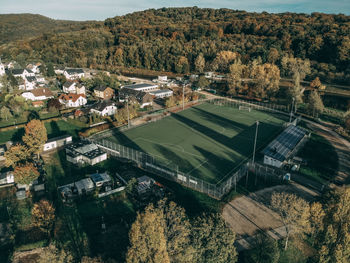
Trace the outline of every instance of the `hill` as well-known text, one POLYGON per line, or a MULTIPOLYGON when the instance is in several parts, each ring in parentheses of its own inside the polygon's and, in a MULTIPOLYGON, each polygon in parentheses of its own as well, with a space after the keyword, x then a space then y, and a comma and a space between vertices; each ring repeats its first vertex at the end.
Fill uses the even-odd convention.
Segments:
MULTIPOLYGON (((310 59, 313 71, 310 77, 319 76, 322 81, 345 83, 350 81, 350 17, 341 14, 337 15, 331 15, 319 13, 307 14, 284 13, 280 14, 258 13, 252 13, 227 9, 202 9, 195 7, 191 8, 171 8, 153 9, 108 19, 101 23, 97 23, 84 26, 81 30, 41 35, 33 39, 0 48, 0 52, 6 57, 15 59, 19 55, 29 57, 35 57, 58 64, 67 64, 72 66, 91 67, 112 70, 117 70, 124 67, 129 67, 181 73, 197 71, 196 60, 199 55, 203 55, 204 70, 210 70, 227 71, 227 67, 222 67, 219 55, 221 51, 231 51, 245 63, 259 57, 264 62, 273 62, 280 66, 283 56, 289 54, 304 59, 310 59)), ((287 76, 288 72, 281 73, 287 76)))
POLYGON ((3 44, 8 43, 12 41, 21 40, 31 37, 35 37, 39 36, 44 33, 49 32, 62 33, 60 32, 74 31, 81 30, 84 25, 89 22, 82 22, 59 20, 55 20, 41 15, 31 14, 0 14, 0 45, 3 44))

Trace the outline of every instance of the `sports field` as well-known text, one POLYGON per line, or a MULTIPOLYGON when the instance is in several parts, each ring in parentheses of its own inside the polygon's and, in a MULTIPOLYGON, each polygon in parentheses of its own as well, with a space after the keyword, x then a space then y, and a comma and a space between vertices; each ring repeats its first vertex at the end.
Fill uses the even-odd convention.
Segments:
POLYGON ((254 110, 249 111, 236 108, 229 106, 221 106, 208 103, 204 103, 199 105, 174 114, 159 121, 151 123, 122 132, 117 132, 107 139, 136 150, 146 152, 161 161, 165 165, 176 164, 181 172, 200 178, 211 183, 217 183, 229 175, 235 170, 248 158, 252 157, 256 124, 256 120, 260 121, 257 143, 257 151, 275 138, 281 129, 282 121, 279 117, 272 114, 254 110))

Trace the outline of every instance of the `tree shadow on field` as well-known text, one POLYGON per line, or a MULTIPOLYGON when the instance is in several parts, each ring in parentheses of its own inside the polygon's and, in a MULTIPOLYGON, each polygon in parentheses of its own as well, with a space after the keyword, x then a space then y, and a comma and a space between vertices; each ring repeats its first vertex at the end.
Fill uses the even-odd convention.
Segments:
POLYGON ((58 122, 52 121, 49 123, 51 128, 51 132, 50 136, 47 136, 51 138, 63 135, 63 133, 60 129, 57 123, 58 122))
POLYGON ((204 118, 210 122, 214 123, 228 129, 232 129, 240 131, 248 128, 249 126, 246 125, 232 120, 221 116, 211 112, 198 108, 194 108, 192 109, 196 110, 199 115, 204 118))
POLYGON ((117 143, 118 144, 122 145, 126 147, 131 148, 138 151, 143 151, 141 147, 128 137, 125 134, 125 133, 118 131, 113 131, 113 133, 112 137, 116 139, 117 143))
POLYGON ((186 155, 183 155, 183 158, 182 158, 174 152, 165 147, 161 145, 157 144, 158 145, 155 145, 156 150, 161 153, 161 155, 165 157, 168 160, 166 161, 171 161, 172 164, 177 165, 180 171, 185 173, 193 169, 194 168, 192 164, 184 158, 186 158, 186 155))
POLYGON ((19 128, 19 130, 18 128, 14 134, 13 134, 11 138, 12 142, 17 142, 21 141, 23 136, 25 133, 25 129, 23 128, 19 128))

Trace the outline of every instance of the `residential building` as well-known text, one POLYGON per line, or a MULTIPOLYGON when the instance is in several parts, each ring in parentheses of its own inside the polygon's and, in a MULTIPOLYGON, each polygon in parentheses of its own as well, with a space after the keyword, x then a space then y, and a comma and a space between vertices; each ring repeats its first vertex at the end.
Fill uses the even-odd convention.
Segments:
POLYGON ((67 161, 77 164, 87 164, 94 165, 107 159, 107 153, 104 152, 97 147, 97 145, 86 141, 82 141, 77 143, 71 144, 66 147, 66 155, 67 161))
POLYGON ((131 89, 137 91, 149 92, 152 91, 159 89, 159 86, 156 84, 151 84, 141 83, 139 84, 135 84, 123 86, 122 85, 121 89, 131 89))
POLYGON ((53 93, 47 88, 38 88, 29 92, 25 92, 20 95, 25 98, 27 100, 35 101, 42 100, 46 100, 52 98, 53 98, 53 93))
POLYGON ((7 72, 11 73, 14 77, 19 77, 23 79, 24 81, 25 79, 25 78, 30 76, 33 77, 36 75, 30 70, 28 69, 12 69, 7 72))
POLYGON ((279 168, 283 166, 288 159, 293 157, 298 150, 303 145, 306 140, 307 136, 307 132, 303 129, 294 125, 290 125, 274 140, 261 152, 264 154, 264 164, 274 166, 279 168))
POLYGON ((86 91, 85 86, 77 82, 73 81, 66 81, 63 86, 63 91, 64 93, 81 94, 86 94, 86 91))
POLYGON ((41 63, 39 62, 37 63, 31 63, 26 66, 26 68, 30 70, 34 73, 36 74, 40 73, 40 71, 41 63))
POLYGON ((173 96, 173 91, 168 89, 164 89, 160 90, 157 90, 149 92, 149 94, 157 98, 162 98, 169 97, 173 96))
POLYGON ((31 90, 35 89, 35 88, 37 84, 37 80, 35 76, 26 76, 24 80, 24 84, 25 90, 31 90))
POLYGON ((45 103, 42 101, 33 101, 32 104, 35 108, 39 108, 44 106, 45 103))
POLYGON ((103 100, 105 101, 100 101, 96 103, 91 107, 90 112, 98 114, 100 116, 109 116, 114 115, 117 111, 117 107, 114 102, 110 101, 107 101, 103 100))
POLYGON ((61 104, 65 105, 66 108, 78 107, 86 104, 87 102, 86 96, 83 94, 61 94, 58 99, 61 104))
POLYGON ((146 193, 150 191, 152 187, 155 182, 155 180, 147 176, 144 176, 137 178, 138 182, 137 189, 138 194, 141 195, 146 193))
POLYGON ((63 75, 64 71, 65 71, 65 67, 63 66, 55 66, 54 69, 55 74, 58 75, 63 75))
POLYGON ((9 172, 0 173, 0 186, 4 185, 13 184, 14 184, 14 175, 12 171, 7 171, 9 172))
POLYGON ((109 185, 112 184, 112 179, 108 173, 106 172, 102 173, 96 173, 89 176, 93 182, 96 187, 101 187, 105 185, 109 185))
POLYGON ((59 148, 60 148, 67 145, 72 143, 72 136, 70 135, 61 135, 63 136, 55 137, 50 139, 44 144, 43 149, 44 152, 52 150, 59 148))
POLYGON ((67 79, 71 80, 80 79, 84 77, 85 75, 84 70, 80 68, 71 68, 69 69, 65 69, 63 73, 63 74, 67 79))
POLYGON ((94 93, 96 97, 106 100, 113 98, 114 94, 114 90, 109 87, 103 86, 99 86, 94 89, 94 93))
POLYGON ((153 104, 153 96, 148 93, 131 89, 122 89, 120 90, 119 91, 119 100, 120 102, 124 102, 127 100, 130 102, 135 102, 139 103, 141 108, 148 106, 153 104))
POLYGON ((5 73, 5 65, 1 63, 1 58, 0 61, 0 76, 1 76, 5 75, 6 71, 5 73))

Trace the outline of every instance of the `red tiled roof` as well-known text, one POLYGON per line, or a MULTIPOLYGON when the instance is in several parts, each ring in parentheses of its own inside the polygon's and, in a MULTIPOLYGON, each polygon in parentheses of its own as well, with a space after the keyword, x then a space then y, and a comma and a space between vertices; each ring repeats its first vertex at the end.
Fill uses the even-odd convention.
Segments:
POLYGON ((59 97, 59 99, 67 101, 71 100, 71 101, 75 102, 81 97, 85 98, 87 97, 83 94, 74 94, 70 93, 68 94, 61 94, 59 97))
POLYGON ((35 89, 30 92, 36 97, 44 96, 49 97, 53 96, 53 93, 47 88, 37 88, 39 89, 35 89))

